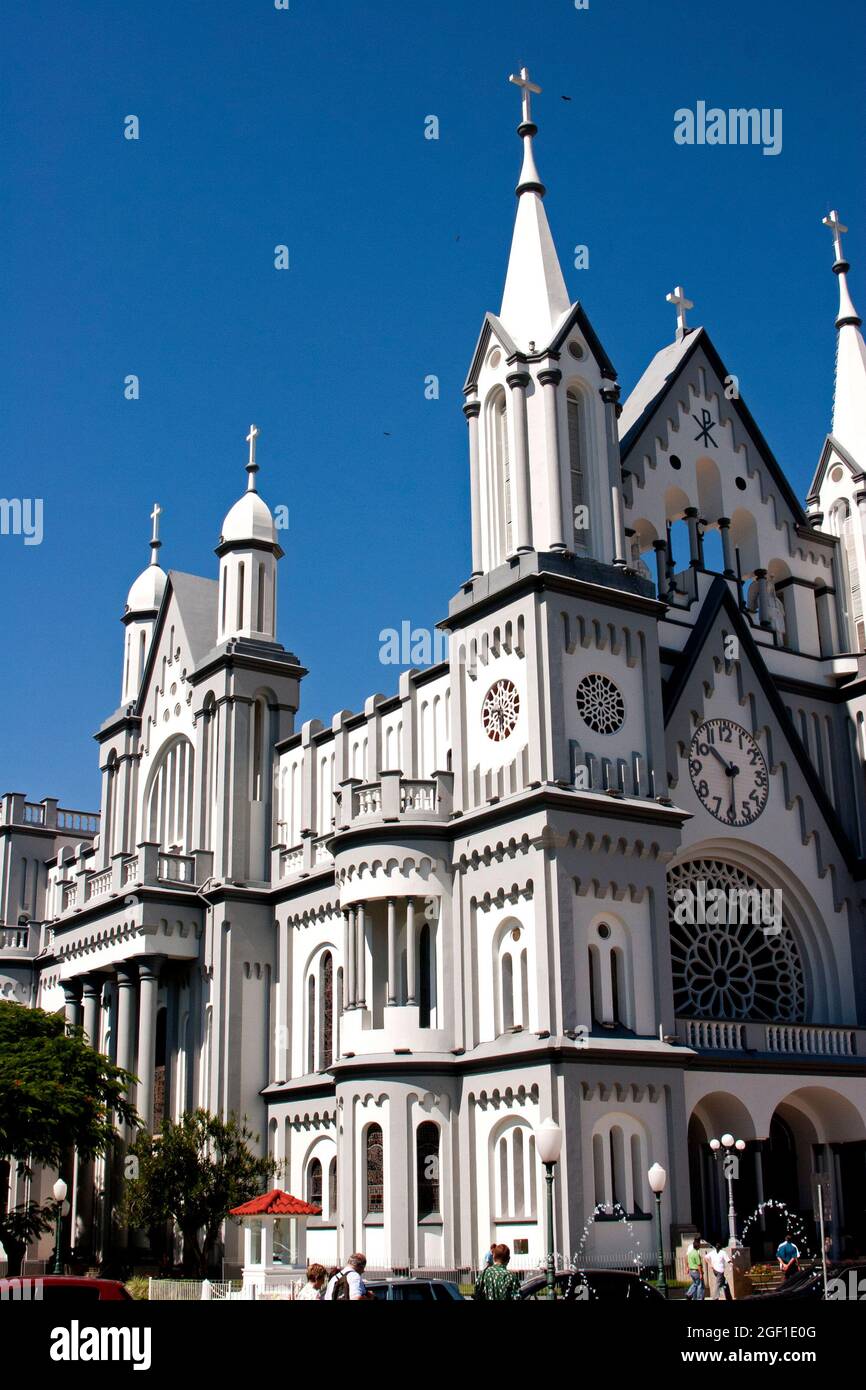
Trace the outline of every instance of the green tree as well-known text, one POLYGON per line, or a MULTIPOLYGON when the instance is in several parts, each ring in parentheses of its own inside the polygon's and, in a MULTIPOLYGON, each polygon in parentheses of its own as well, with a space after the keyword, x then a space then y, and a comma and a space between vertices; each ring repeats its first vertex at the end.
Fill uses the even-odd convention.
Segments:
POLYGON ((11 1278, 20 1275, 28 1245, 53 1227, 55 1208, 50 1204, 41 1205, 32 1201, 0 1214, 0 1241, 7 1255, 7 1276, 11 1278))
POLYGON ((89 1045, 80 1029, 68 1031, 62 1016, 0 1000, 0 1159, 58 1167, 71 1146, 83 1159, 104 1153, 114 1137, 116 1118, 132 1126, 140 1123, 134 1109, 126 1098, 127 1087, 135 1079, 89 1045))
POLYGON ((257 1155, 249 1145, 258 1143, 258 1137, 234 1114, 225 1119, 202 1109, 184 1113, 177 1122, 166 1121, 159 1137, 140 1131, 129 1151, 138 1159, 138 1175, 127 1182, 123 1212, 131 1225, 149 1229, 174 1221, 184 1238, 184 1265, 202 1278, 207 1274, 209 1254, 231 1209, 259 1194, 276 1169, 274 1159, 257 1155))

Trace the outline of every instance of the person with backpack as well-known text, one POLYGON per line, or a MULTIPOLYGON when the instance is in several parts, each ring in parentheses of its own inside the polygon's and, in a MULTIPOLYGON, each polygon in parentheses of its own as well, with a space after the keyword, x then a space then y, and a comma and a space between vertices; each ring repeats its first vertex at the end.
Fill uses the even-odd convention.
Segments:
POLYGON ((331 1277, 324 1295, 325 1301, 358 1301, 374 1299, 375 1295, 367 1290, 362 1276, 366 1267, 366 1257, 361 1253, 355 1253, 349 1257, 344 1267, 331 1277))

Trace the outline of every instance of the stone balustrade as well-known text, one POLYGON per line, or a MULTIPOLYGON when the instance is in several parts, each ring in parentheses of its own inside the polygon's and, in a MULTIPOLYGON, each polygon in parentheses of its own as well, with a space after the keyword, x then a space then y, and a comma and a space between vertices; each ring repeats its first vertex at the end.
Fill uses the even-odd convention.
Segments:
POLYGON ((832 1057, 860 1057, 866 1054, 866 1029, 817 1025, 686 1019, 678 1019, 676 1024, 678 1037, 687 1046, 699 1051, 747 1051, 789 1056, 832 1057))

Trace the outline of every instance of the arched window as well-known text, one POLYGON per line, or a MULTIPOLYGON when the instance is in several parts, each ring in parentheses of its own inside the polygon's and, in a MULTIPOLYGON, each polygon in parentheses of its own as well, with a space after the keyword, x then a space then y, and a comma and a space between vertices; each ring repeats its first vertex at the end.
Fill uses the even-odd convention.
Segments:
POLYGON ((319 971, 320 981, 321 1019, 320 1017, 321 1041, 319 1052, 319 1067, 323 1070, 330 1066, 333 1060, 334 1008, 333 983, 333 958, 330 952, 325 952, 321 959, 319 971))
POLYGON ((864 625, 863 604, 855 538, 854 521, 847 501, 840 501, 833 505, 830 514, 830 530, 841 539, 840 552, 845 583, 844 606, 850 629, 850 639, 857 651, 866 648, 866 625, 864 625))
POLYGON ((310 973, 307 988, 308 993, 307 1008, 308 1012, 307 1027, 307 1072, 311 1073, 316 1070, 316 982, 315 975, 310 973))
POLYGON ((148 839, 165 849, 188 853, 193 841, 192 824, 194 773, 194 751, 188 739, 181 737, 170 742, 162 751, 151 775, 147 801, 147 815, 148 839))
POLYGON ((338 1189, 337 1166, 337 1159, 335 1155, 330 1161, 328 1175, 328 1215, 332 1220, 336 1220, 337 1210, 338 1189))
POLYGON ((633 1028, 634 1014, 629 982, 629 939, 623 924, 612 919, 591 926, 588 953, 589 982, 592 1022, 608 1027, 622 1026, 633 1028))
POLYGON ((528 932, 518 922, 510 921, 501 928, 498 936, 494 961, 496 997, 496 1011, 495 1028, 496 1034, 529 1028, 529 983, 528 932))
POLYGON ((237 612, 237 627, 240 631, 244 626, 244 609, 245 587, 245 562, 240 562, 238 568, 238 589, 237 612))
POLYGON ((424 921, 420 931, 419 941, 419 1026, 423 1028, 431 1028, 435 1004, 435 975, 436 971, 435 958, 435 939, 431 922, 424 921))
POLYGON ((508 1124, 496 1136, 493 1168, 495 1217, 499 1220, 536 1220, 537 1200, 537 1166, 535 1136, 529 1125, 520 1121, 508 1124))
POLYGON ((598 1123, 592 1137, 592 1150, 596 1208, 604 1215, 641 1215, 649 1210, 645 1194, 645 1176, 648 1166, 648 1149, 645 1131, 639 1121, 632 1116, 621 1113, 607 1116, 598 1123))
POLYGON ((265 750, 264 746, 266 717, 265 702, 261 697, 254 702, 252 728, 252 756, 251 760, 252 774, 252 801, 257 802, 262 801, 264 792, 263 779, 265 756, 265 750))
POLYGON ((437 1214, 440 1210, 440 1127, 434 1122, 424 1122, 418 1128, 416 1136, 417 1211, 419 1221, 437 1214))
POLYGON ((265 567, 264 563, 259 563, 258 568, 257 609, 257 621, 256 628, 257 632, 262 633, 264 629, 265 597, 265 567))
POLYGON ((313 1158, 308 1165, 307 1174, 307 1202, 322 1208, 323 1186, 323 1177, 322 1164, 318 1158, 313 1158))
POLYGON ((509 446, 506 395, 504 389, 498 388, 489 396, 486 411, 486 434, 488 464, 486 474, 490 536, 490 551, 489 562, 491 568, 503 562, 513 549, 511 458, 509 446))
POLYGON ((365 1215, 378 1215, 384 1213, 384 1165, 383 1132, 379 1124, 370 1124, 365 1133, 365 1215))
POLYGON ((578 391, 570 390, 566 395, 570 481, 571 519, 574 551, 581 554, 589 549, 589 513, 585 469, 585 455, 583 437, 582 407, 578 391))

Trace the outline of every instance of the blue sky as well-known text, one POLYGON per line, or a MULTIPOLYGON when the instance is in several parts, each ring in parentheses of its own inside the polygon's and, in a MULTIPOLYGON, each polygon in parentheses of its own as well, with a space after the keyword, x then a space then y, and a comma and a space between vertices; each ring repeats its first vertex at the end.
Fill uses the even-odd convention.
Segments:
POLYGON ((499 307, 513 219, 519 101, 506 76, 524 62, 546 90, 535 106, 548 211, 573 297, 580 297, 627 390, 674 328, 664 293, 682 283, 794 486, 803 495, 831 416, 835 299, 830 236, 819 220, 834 205, 848 223, 854 302, 866 301, 862 95, 866 81, 861 0, 837 0, 832 10, 805 0, 731 0, 725 5, 595 0, 582 12, 569 0, 438 0, 437 4, 295 0, 282 12, 269 0, 155 0, 132 6, 109 0, 7 0, 3 12, 2 151, 9 213, 3 228, 3 496, 45 499, 43 544, 0 535, 6 670, 0 689, 1 787, 83 808, 98 805, 97 749, 89 736, 119 703, 124 595, 147 559, 151 504, 163 505, 164 566, 214 576, 221 519, 244 486, 245 437, 252 419, 260 426, 261 493, 292 516, 280 570, 280 638, 308 667, 301 717, 324 717, 396 688, 396 670, 378 664, 380 629, 437 622, 469 568, 468 469, 461 389, 484 312, 499 307), (758 148, 680 147, 673 142, 674 111, 703 99, 711 105, 783 108, 783 153, 766 158, 758 148), (589 270, 568 270, 577 243, 590 247, 589 270), (274 270, 274 245, 289 245, 291 270, 274 270), (124 377, 139 375, 140 400, 124 400, 124 377), (122 138, 126 115, 140 117, 140 140, 122 138), (426 375, 440 377, 440 400, 425 400, 426 375), (440 118, 440 140, 423 139, 428 114, 440 118))

